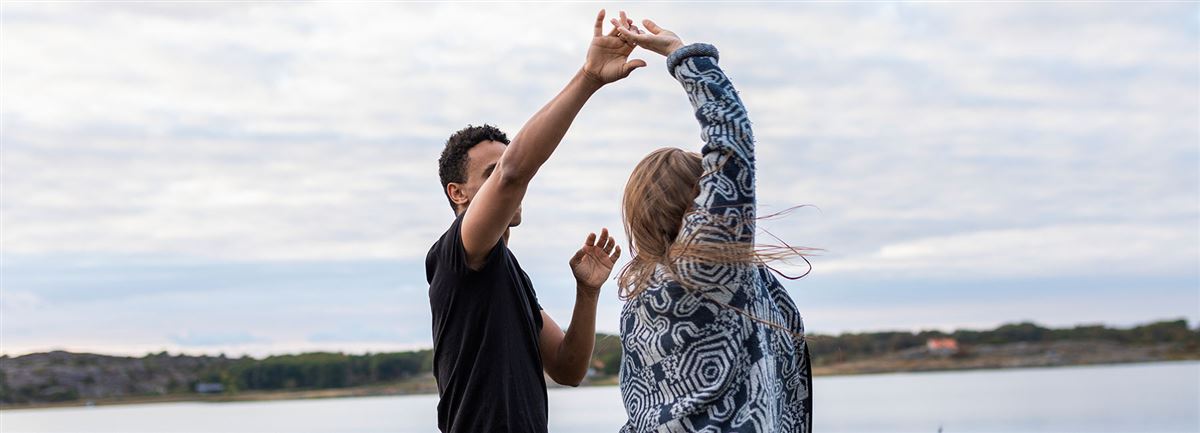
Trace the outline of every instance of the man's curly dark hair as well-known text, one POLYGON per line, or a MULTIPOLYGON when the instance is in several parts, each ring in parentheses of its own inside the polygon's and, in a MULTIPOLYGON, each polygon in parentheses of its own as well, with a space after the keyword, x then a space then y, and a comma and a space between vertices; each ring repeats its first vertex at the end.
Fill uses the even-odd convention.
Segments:
POLYGON ((457 206, 450 198, 446 188, 449 183, 466 183, 467 177, 468 151, 478 144, 484 141, 496 141, 508 145, 510 141, 504 132, 492 125, 485 124, 480 126, 469 125, 451 135, 447 141, 444 149, 439 159, 439 173, 443 193, 446 194, 452 208, 457 212, 457 206))

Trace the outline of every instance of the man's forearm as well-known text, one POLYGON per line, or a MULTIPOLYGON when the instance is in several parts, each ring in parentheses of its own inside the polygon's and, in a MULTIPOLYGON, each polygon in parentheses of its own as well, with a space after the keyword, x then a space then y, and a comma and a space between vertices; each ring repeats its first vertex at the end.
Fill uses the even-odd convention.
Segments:
POLYGON ((564 337, 558 349, 559 370, 566 383, 577 384, 586 376, 595 342, 595 323, 598 295, 588 294, 581 287, 577 292, 575 305, 571 320, 564 337))
POLYGON ((580 70, 560 93, 530 118, 516 136, 506 151, 498 169, 502 175, 511 180, 528 182, 542 165, 555 150, 584 104, 602 85, 580 70))

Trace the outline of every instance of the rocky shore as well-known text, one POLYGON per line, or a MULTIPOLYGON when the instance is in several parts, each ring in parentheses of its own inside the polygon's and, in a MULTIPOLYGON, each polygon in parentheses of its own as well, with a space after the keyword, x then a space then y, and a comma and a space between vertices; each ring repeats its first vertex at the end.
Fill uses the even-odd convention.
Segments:
MULTIPOLYGON (((63 352, 52 352, 0 358, 0 396, 4 397, 0 410, 58 406, 99 405, 181 401, 207 401, 214 402, 436 393, 436 386, 431 375, 427 373, 392 382, 339 388, 202 393, 196 392, 197 384, 202 383, 202 372, 213 371, 238 360, 221 357, 170 355, 164 353, 137 358, 63 352)), ((1156 362, 1178 360, 1200 360, 1200 349, 1189 344, 1169 343, 1131 345, 1105 341, 1057 341, 1032 343, 1026 342, 964 346, 951 351, 916 347, 872 357, 834 363, 818 363, 813 374, 820 376, 951 370, 1047 367, 1098 364, 1156 362)), ((615 384, 615 375, 593 374, 585 385, 602 386, 615 384)), ((809 344, 820 345, 821 340, 809 344)))

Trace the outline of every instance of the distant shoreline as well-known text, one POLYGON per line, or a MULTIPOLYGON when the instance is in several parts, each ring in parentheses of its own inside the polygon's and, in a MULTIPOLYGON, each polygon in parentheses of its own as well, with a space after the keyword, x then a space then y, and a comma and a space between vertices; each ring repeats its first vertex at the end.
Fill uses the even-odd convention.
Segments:
MULTIPOLYGON (((172 355, 164 351, 139 358, 59 351, 0 358, 0 410, 175 402, 224 402, 431 394, 438 390, 433 374, 434 355, 430 349, 414 351, 355 354, 323 352, 277 355, 259 359, 243 357, 172 355)), ((814 375, 825 376, 1125 364, 1200 359, 1200 329, 1190 329, 1184 319, 1154 322, 1126 329, 1092 325, 1053 329, 1026 322, 1004 325, 992 330, 922 331, 918 333, 891 331, 833 336, 807 335, 814 375)), ((620 337, 597 333, 586 386, 616 385, 623 355, 620 337)))
MULTIPOLYGON (((153 396, 99 399, 91 399, 92 407, 171 403, 229 403, 263 401, 281 401, 338 398, 430 395, 438 392, 431 376, 423 376, 393 384, 360 386, 348 388, 286 391, 254 391, 206 396, 198 394, 176 394, 153 396)), ((1029 365, 1006 367, 974 367, 881 371, 843 372, 821 372, 836 370, 836 368, 814 368, 814 377, 834 377, 897 374, 911 374, 949 372, 1048 369, 1079 367, 1091 367, 1148 364, 1162 364, 1196 362, 1200 361, 1200 355, 1174 359, 1143 360, 1051 365, 1029 365)), ((2 412, 87 407, 89 402, 71 401, 70 402, 42 403, 0 406, 2 412)), ((583 387, 617 386, 616 377, 603 377, 593 382, 584 384, 583 387)), ((548 389, 563 389, 568 387, 553 385, 548 389)))

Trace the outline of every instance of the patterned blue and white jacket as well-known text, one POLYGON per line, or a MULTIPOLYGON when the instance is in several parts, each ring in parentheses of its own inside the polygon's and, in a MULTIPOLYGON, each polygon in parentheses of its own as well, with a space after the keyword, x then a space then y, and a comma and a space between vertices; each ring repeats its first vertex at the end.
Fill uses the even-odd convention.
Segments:
MULTIPOLYGON (((683 259, 676 264, 675 275, 690 282, 686 289, 660 265, 645 291, 625 303, 621 315, 622 356, 619 384, 629 420, 621 432, 811 432, 811 371, 801 315, 780 282, 761 264, 719 264, 683 259)), ((667 58, 668 69, 687 92, 702 128, 704 173, 699 181, 700 191, 681 229, 678 242, 736 242, 753 244, 755 232, 755 170, 754 141, 745 107, 724 72, 717 66, 718 51, 709 44, 693 44, 677 50, 667 58)))

